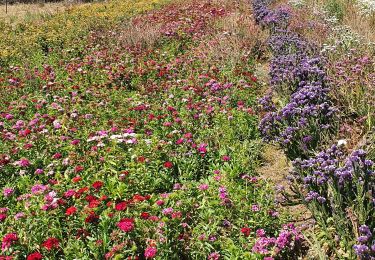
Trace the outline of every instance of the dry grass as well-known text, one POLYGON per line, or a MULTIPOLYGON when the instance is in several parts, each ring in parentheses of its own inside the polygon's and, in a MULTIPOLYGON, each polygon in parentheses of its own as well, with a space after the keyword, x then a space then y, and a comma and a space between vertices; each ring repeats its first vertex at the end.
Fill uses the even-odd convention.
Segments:
POLYGON ((229 10, 226 16, 216 22, 213 27, 217 29, 217 33, 213 36, 211 40, 198 47, 196 51, 197 55, 205 59, 215 67, 220 69, 224 69, 223 66, 229 66, 234 69, 242 60, 249 56, 258 56, 260 59, 267 49, 265 44, 266 40, 266 32, 262 31, 255 23, 250 9, 246 1, 225 1, 217 0, 215 1, 229 10))
POLYGON ((56 3, 49 3, 27 4, 18 4, 8 5, 8 13, 6 13, 6 7, 4 4, 0 5, 0 19, 10 23, 15 24, 22 22, 27 22, 33 20, 41 19, 41 18, 52 15, 52 14, 66 10, 70 8, 74 5, 81 4, 81 3, 75 1, 69 0, 56 3))
MULTIPOLYGON (((367 16, 361 13, 358 7, 354 1, 340 0, 335 0, 337 4, 341 7, 343 11, 341 24, 347 26, 352 29, 351 30, 365 39, 369 43, 375 43, 375 15, 367 16)), ((318 9, 319 10, 326 10, 325 5, 326 7, 327 1, 325 0, 308 0, 306 2, 307 6, 303 10, 299 12, 300 15, 308 17, 316 16, 318 21, 320 17, 318 9), (315 11, 314 10, 318 11, 315 13, 311 11, 315 11)))

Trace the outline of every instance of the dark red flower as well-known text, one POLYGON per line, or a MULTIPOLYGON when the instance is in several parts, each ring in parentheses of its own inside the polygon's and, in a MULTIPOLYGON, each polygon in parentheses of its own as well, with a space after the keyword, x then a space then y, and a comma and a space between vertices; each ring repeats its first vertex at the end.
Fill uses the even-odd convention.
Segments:
POLYGON ((148 219, 150 215, 150 214, 146 212, 142 212, 140 216, 142 219, 148 219))
POLYGON ((92 186, 94 189, 98 190, 103 186, 103 182, 99 181, 97 181, 93 183, 92 186))
POLYGON ((115 205, 115 209, 118 211, 122 211, 126 209, 127 207, 127 203, 125 202, 122 202, 118 203, 115 205))
POLYGON ((39 260, 43 259, 42 253, 41 255, 39 252, 35 252, 33 253, 32 253, 27 256, 27 260, 39 260))
POLYGON ((251 229, 247 227, 243 227, 242 229, 241 227, 241 232, 247 237, 250 235, 251 229))
POLYGON ((94 213, 91 213, 90 215, 86 217, 85 222, 87 223, 91 223, 95 224, 99 222, 99 216, 94 213))
POLYGON ((173 163, 169 161, 168 161, 164 163, 164 167, 169 169, 170 168, 174 167, 173 166, 173 163))
POLYGON ((60 153, 56 153, 51 157, 54 159, 60 159, 62 156, 62 154, 60 153))
POLYGON ((48 238, 46 241, 42 243, 42 246, 48 250, 53 250, 51 249, 58 248, 59 246, 59 240, 55 238, 51 237, 52 238, 48 238))

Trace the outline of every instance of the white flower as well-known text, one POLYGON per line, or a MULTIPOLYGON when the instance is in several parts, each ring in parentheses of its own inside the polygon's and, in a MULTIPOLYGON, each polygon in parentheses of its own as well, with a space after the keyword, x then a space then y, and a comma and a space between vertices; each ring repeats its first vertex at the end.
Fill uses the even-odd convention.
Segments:
POLYGON ((341 146, 346 146, 347 145, 347 141, 345 139, 341 139, 337 141, 339 142, 336 144, 340 147, 341 146))

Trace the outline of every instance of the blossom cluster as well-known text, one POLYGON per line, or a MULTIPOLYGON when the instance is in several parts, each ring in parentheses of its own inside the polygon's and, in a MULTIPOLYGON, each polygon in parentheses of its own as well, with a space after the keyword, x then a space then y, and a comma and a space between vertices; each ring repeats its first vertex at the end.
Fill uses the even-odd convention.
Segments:
MULTIPOLYGON (((308 156, 321 140, 326 132, 330 131, 334 126, 334 118, 336 110, 332 105, 328 95, 330 90, 326 80, 326 74, 323 68, 323 62, 313 46, 288 28, 289 14, 288 9, 283 7, 274 10, 269 8, 267 1, 254 1, 253 5, 257 22, 271 29, 271 35, 269 39, 269 45, 273 55, 270 65, 271 86, 273 90, 288 103, 279 109, 273 104, 271 95, 266 96, 267 105, 262 108, 267 112, 259 124, 260 131, 266 141, 277 143, 284 148, 288 156, 293 159, 299 157, 308 156)), ((261 99, 259 104, 264 105, 265 100, 261 99)))

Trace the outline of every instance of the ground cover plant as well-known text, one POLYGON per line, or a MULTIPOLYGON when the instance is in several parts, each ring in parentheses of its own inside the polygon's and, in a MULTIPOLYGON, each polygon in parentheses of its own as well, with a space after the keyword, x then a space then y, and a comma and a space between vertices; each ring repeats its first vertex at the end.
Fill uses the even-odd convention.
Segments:
MULTIPOLYGON (((374 117, 374 62, 371 46, 364 38, 348 37, 341 33, 348 19, 343 7, 336 1, 312 4, 307 1, 288 3, 271 0, 235 1, 216 0, 160 1, 113 0, 79 6, 24 23, 2 22, 0 62, 0 221, 1 259, 299 259, 375 259, 375 242, 374 117), (262 176, 260 169, 265 163, 264 146, 275 151, 281 150, 290 164, 285 171, 286 181, 275 183, 281 176, 262 176), (306 208, 311 218, 301 222, 291 208, 291 204, 306 208), (317 13, 308 12, 313 7, 322 9, 317 13)), ((367 11, 364 23, 371 20, 367 11)), ((352 10, 361 10, 358 3, 352 10)))
POLYGON ((303 247, 301 234, 274 202, 273 185, 258 177, 255 170, 259 166, 261 143, 257 127, 258 119, 255 113, 257 91, 260 86, 254 73, 257 60, 253 54, 257 40, 247 40, 261 33, 247 15, 251 14, 250 6, 244 2, 236 7, 220 2, 193 1, 186 3, 168 4, 160 9, 135 16, 125 22, 120 21, 110 30, 104 30, 100 24, 82 40, 85 44, 77 57, 64 48, 51 50, 38 60, 33 54, 27 57, 27 62, 2 69, 1 138, 1 218, 2 254, 4 258, 53 259, 104 259, 142 258, 175 259, 262 258, 266 256, 287 256, 303 247), (228 42, 227 53, 217 51, 222 41, 228 42))

